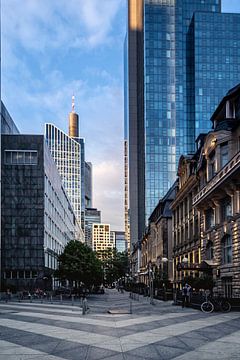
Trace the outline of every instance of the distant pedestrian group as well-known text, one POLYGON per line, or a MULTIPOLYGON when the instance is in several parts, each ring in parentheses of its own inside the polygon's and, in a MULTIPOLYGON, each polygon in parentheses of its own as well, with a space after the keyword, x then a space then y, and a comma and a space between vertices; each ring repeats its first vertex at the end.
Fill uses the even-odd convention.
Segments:
POLYGON ((182 291, 182 308, 189 306, 191 298, 191 293, 192 289, 190 285, 186 283, 183 288, 182 291))

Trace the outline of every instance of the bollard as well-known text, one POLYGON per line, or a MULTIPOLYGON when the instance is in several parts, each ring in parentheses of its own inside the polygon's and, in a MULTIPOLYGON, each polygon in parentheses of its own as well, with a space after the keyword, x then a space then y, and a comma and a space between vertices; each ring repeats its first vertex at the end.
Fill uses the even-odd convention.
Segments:
POLYGON ((81 308, 83 304, 83 300, 81 296, 79 298, 80 306, 81 308))
POLYGON ((39 297, 41 298, 41 303, 43 303, 43 296, 39 297))
POLYGON ((60 294, 60 301, 61 305, 62 303, 63 298, 62 300, 62 294, 60 294))
POLYGON ((32 303, 32 295, 30 295, 30 303, 32 303))
POLYGON ((53 298, 51 294, 50 299, 50 303, 53 304, 53 298))
POLYGON ((85 297, 82 301, 82 315, 85 315, 88 309, 89 309, 88 306, 87 300, 85 297))
POLYGON ((132 293, 129 294, 131 295, 130 298, 129 311, 130 314, 132 314, 132 293))
POLYGON ((72 307, 74 304, 74 295, 71 296, 72 302, 72 307))

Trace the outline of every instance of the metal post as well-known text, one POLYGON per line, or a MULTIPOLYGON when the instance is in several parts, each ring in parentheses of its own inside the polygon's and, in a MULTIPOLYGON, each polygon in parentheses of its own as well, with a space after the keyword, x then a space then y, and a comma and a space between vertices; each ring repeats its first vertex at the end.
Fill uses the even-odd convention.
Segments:
POLYGON ((132 293, 130 293, 130 302, 129 307, 130 305, 129 311, 131 315, 132 313, 132 295, 131 297, 132 293))
POLYGON ((30 303, 32 303, 32 295, 30 295, 30 303))
POLYGON ((74 295, 71 296, 72 302, 72 307, 74 304, 74 295))
POLYGON ((50 298, 50 302, 52 305, 53 301, 53 296, 51 294, 50 298))
POLYGON ((60 294, 60 301, 61 305, 62 303, 63 298, 62 300, 62 294, 60 294))

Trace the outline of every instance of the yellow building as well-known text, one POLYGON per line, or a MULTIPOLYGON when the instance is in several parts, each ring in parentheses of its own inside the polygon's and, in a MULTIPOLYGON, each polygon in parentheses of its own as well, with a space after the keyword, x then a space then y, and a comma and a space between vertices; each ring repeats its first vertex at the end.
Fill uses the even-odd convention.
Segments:
POLYGON ((110 230, 110 224, 94 223, 92 225, 92 240, 93 250, 97 252, 101 252, 108 249, 113 249, 115 246, 115 239, 110 230))

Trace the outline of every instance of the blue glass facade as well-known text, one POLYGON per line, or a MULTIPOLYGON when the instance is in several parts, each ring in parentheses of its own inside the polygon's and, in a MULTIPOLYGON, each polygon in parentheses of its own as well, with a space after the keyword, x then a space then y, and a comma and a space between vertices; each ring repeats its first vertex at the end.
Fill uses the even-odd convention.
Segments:
POLYGON ((215 108, 227 90, 240 82, 239 68, 240 64, 240 14, 221 14, 221 1, 217 0, 145 0, 143 27, 144 39, 142 47, 144 54, 144 122, 145 156, 145 218, 146 222, 160 198, 165 194, 175 180, 178 160, 181 154, 185 154, 194 151, 195 146, 194 142, 197 135, 210 129, 211 124, 209 119, 215 108))
POLYGON ((193 89, 194 97, 194 108, 195 112, 193 116, 195 120, 195 137, 200 133, 207 132, 210 128, 211 124, 209 120, 217 105, 228 90, 236 85, 240 82, 240 15, 236 14, 211 14, 203 13, 196 13, 194 17, 194 46, 195 50, 194 63, 194 72, 195 88, 193 89))

